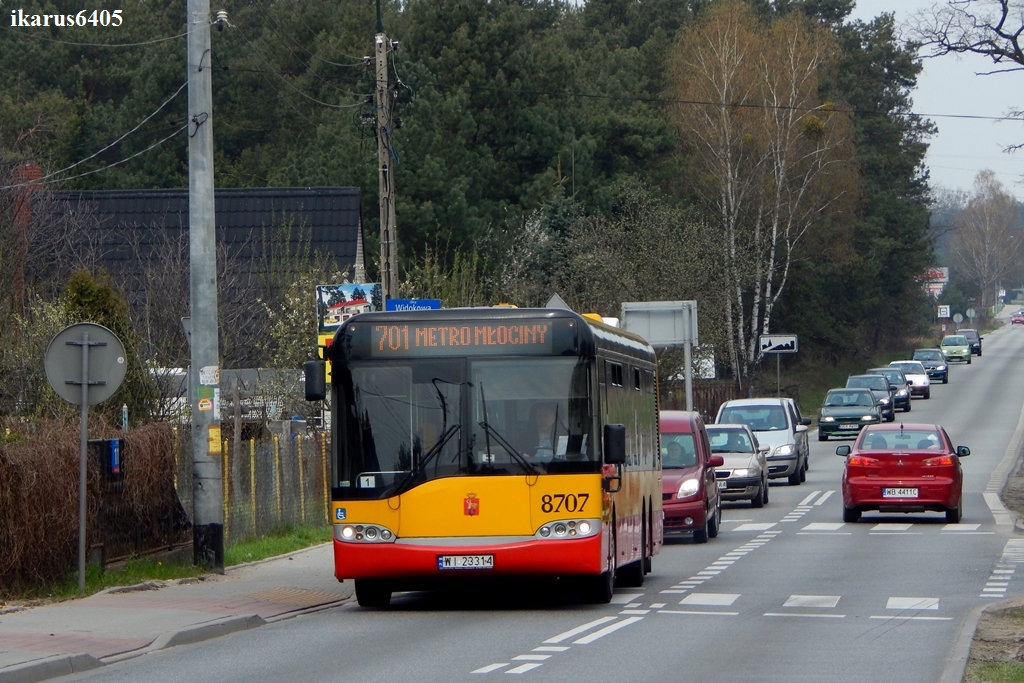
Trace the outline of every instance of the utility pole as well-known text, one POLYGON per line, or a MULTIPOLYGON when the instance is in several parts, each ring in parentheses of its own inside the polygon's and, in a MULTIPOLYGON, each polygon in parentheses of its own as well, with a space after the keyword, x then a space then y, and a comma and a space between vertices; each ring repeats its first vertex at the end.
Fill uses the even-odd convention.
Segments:
POLYGON ((380 271, 381 275, 382 297, 384 302, 396 296, 398 292, 396 233, 395 216, 394 174, 392 168, 391 139, 392 125, 388 76, 388 54, 393 47, 383 28, 380 3, 377 1, 377 32, 375 38, 376 89, 375 96, 379 173, 381 264, 380 271))
POLYGON ((192 427, 194 561, 220 573, 224 571, 224 524, 219 403, 219 358, 216 260, 212 115, 212 62, 209 0, 187 0, 187 69, 188 83, 190 276, 191 340, 191 363, 189 375, 192 427))

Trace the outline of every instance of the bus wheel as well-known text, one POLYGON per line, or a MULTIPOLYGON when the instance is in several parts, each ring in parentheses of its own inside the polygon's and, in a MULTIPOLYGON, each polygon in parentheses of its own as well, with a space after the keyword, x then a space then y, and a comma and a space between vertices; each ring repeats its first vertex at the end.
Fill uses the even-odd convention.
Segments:
POLYGON ((385 583, 379 580, 361 579, 355 579, 355 592, 358 604, 362 607, 387 607, 390 603, 392 592, 391 588, 385 583))
POLYGON ((579 589, 579 597, 582 602, 588 604, 608 604, 611 600, 614 593, 615 572, 614 567, 614 560, 616 553, 615 537, 613 532, 610 538, 610 553, 613 560, 612 568, 598 575, 581 577, 579 589))

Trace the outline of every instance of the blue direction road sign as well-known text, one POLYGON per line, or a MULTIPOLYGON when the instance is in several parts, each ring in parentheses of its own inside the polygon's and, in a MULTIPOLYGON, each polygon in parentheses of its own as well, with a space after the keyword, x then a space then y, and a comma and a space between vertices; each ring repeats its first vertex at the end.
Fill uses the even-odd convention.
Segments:
POLYGON ((442 304, 441 300, 435 299, 387 299, 385 311, 408 311, 438 309, 442 309, 442 304))

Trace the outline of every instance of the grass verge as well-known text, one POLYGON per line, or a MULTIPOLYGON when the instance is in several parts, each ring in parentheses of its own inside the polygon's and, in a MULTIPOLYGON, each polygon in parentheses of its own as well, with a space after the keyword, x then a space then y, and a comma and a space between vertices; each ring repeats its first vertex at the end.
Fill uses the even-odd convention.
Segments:
POLYGON ((1024 683, 1024 664, 1015 663, 970 662, 967 668, 964 679, 964 683, 1024 683))
MULTIPOLYGON (((91 595, 108 588, 133 585, 151 581, 174 580, 199 576, 209 572, 203 567, 145 558, 133 558, 114 568, 109 568, 105 571, 94 565, 86 567, 85 595, 91 595)), ((281 529, 259 538, 244 539, 225 547, 225 567, 274 557, 326 542, 331 539, 331 528, 326 526, 301 526, 281 529)), ((35 604, 73 599, 82 596, 78 590, 78 575, 76 570, 56 584, 37 587, 11 598, 10 604, 35 604)), ((4 600, 0 598, 0 606, 4 606, 4 600)))

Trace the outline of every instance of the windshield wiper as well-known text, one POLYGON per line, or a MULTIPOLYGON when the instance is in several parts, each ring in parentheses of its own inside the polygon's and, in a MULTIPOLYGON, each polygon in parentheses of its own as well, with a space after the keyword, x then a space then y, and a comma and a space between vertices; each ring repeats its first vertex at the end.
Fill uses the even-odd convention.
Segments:
POLYGON ((525 469, 531 473, 536 473, 537 471, 533 464, 528 461, 509 444, 506 439, 499 434, 496 430, 485 421, 477 423, 485 430, 485 435, 489 437, 493 436, 497 443, 508 452, 511 457, 525 469))
POLYGON ((497 432, 494 428, 490 426, 487 420, 487 413, 486 402, 483 384, 481 381, 480 386, 481 398, 483 413, 483 420, 479 424, 484 431, 487 451, 490 455, 490 437, 493 435, 495 439, 509 454, 518 463, 526 470, 530 473, 536 473, 534 466, 530 463, 509 444, 506 439, 497 432))
POLYGON ((450 426, 441 436, 437 442, 420 458, 418 462, 395 488, 393 495, 398 495, 408 490, 410 484, 414 481, 416 477, 424 472, 430 461, 440 453, 443 448, 455 433, 460 430, 460 425, 456 424, 450 426))

